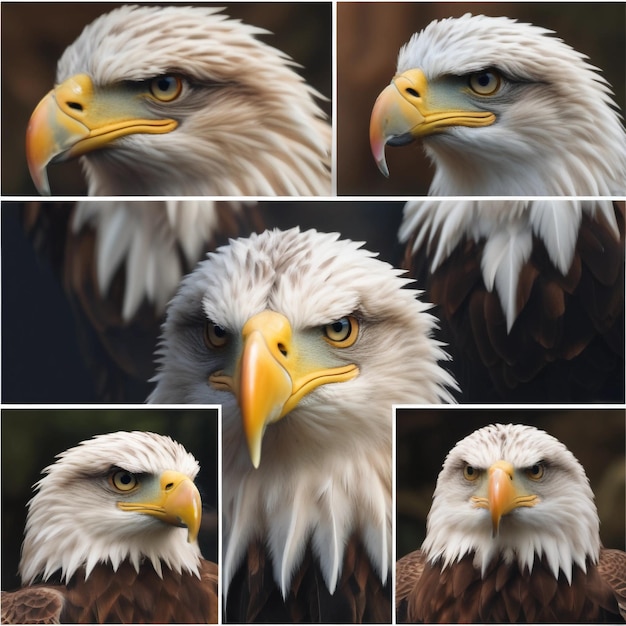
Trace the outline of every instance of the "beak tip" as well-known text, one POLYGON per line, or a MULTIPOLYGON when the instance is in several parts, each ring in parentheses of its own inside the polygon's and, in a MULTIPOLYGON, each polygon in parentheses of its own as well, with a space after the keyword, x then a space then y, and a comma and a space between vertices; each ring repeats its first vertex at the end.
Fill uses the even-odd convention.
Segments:
POLYGON ((260 462, 261 458, 261 454, 260 445, 259 448, 254 450, 252 448, 250 451, 250 458, 254 469, 258 469, 260 462))
POLYGON ((389 172, 384 155, 382 155, 384 156, 380 159, 376 161, 378 169, 386 178, 389 178, 389 172))

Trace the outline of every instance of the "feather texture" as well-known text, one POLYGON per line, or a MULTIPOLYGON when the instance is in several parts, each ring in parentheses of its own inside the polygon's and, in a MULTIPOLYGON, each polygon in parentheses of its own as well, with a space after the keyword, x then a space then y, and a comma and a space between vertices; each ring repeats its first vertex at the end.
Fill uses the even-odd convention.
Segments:
POLYGON ((408 239, 405 263, 420 286, 426 287, 428 297, 440 307, 442 325, 457 367, 469 359, 472 366, 456 372, 467 401, 531 401, 600 400, 622 401, 624 392, 623 314, 624 308, 624 207, 620 202, 563 200, 549 203, 484 201, 468 203, 426 201, 408 203, 400 238, 408 239), (442 220, 449 219, 459 227, 447 240, 443 239, 442 220))

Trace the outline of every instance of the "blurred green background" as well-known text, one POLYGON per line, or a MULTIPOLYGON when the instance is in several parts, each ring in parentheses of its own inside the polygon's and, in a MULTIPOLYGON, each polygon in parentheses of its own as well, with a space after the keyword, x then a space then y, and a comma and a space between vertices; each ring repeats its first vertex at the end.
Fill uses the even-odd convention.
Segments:
POLYGON ((26 515, 26 505, 32 494, 32 486, 40 479, 42 470, 55 461, 55 455, 95 435, 109 432, 139 430, 164 434, 181 443, 200 463, 200 472, 196 480, 203 502, 203 520, 199 539, 203 555, 214 562, 218 560, 218 460, 217 447, 218 409, 204 409, 172 410, 147 407, 134 409, 109 408, 97 409, 3 409, 1 417, 1 493, 2 515, 1 538, 2 590, 10 590, 20 585, 17 571, 26 515))
POLYGON ((475 409, 464 408, 434 409, 398 409, 396 416, 397 559, 420 547, 425 535, 426 521, 438 475, 447 454, 456 443, 477 429, 492 423, 521 423, 534 426, 544 430, 564 443, 584 467, 595 495, 600 521, 600 532, 604 546, 625 550, 625 485, 626 479, 625 436, 626 413, 624 409, 490 408, 475 409))

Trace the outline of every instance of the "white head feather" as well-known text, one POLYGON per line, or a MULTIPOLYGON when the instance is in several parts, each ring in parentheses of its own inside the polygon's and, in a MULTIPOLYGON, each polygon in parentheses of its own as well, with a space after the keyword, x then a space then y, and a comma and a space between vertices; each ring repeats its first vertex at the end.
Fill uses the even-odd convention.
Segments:
POLYGON ((199 469, 197 461, 182 445, 165 436, 152 433, 135 431, 99 435, 59 454, 56 462, 43 470, 44 476, 35 486, 36 493, 29 503, 19 571, 23 584, 31 584, 38 580, 46 580, 59 570, 63 581, 69 581, 79 568, 85 568, 85 578, 98 563, 109 563, 115 571, 123 561, 128 560, 138 570, 142 562, 149 561, 160 576, 164 565, 177 572, 186 572, 199 576, 199 545, 187 542, 187 530, 163 523, 150 516, 126 512, 116 506, 116 497, 108 486, 107 475, 113 467, 136 473, 158 475, 165 470, 176 470, 194 479, 199 469))
MULTIPOLYGON (((102 297, 107 296, 113 279, 118 270, 123 266, 125 274, 122 316, 125 320, 131 320, 144 300, 153 305, 157 316, 164 312, 167 303, 175 292, 187 268, 195 265, 216 236, 219 225, 215 203, 210 200, 180 200, 144 201, 84 201, 77 204, 72 220, 71 229, 77 233, 87 225, 95 231, 95 258, 97 287, 102 297)), ((237 211, 240 207, 235 203, 231 203, 230 210, 237 211)))
POLYGON ((354 532, 359 533, 381 578, 385 581, 391 564, 391 419, 393 403, 452 401, 446 387, 456 387, 453 379, 436 363, 447 358, 439 344, 430 337, 436 322, 412 290, 404 289, 409 280, 354 242, 311 230, 301 233, 297 228, 283 232, 276 230, 233 241, 213 254, 186 278, 169 308, 159 355, 160 365, 151 402, 223 403, 223 472, 224 552, 222 579, 225 593, 250 541, 266 536, 277 583, 285 595, 309 540, 320 563, 327 587, 332 593, 342 570, 344 544, 354 532), (258 469, 253 469, 244 439, 239 408, 232 393, 213 389, 206 383, 211 372, 224 368, 224 358, 204 347, 202 335, 207 318, 237 337, 247 319, 266 308, 286 315, 295 334, 305 335, 352 313, 360 320, 359 338, 353 346, 333 353, 332 359, 358 364, 360 375, 347 382, 328 384, 316 388, 280 421, 267 427, 263 441, 263 457, 258 469))
POLYGON ((99 86, 146 80, 173 72, 184 75, 187 81, 179 98, 167 106, 164 113, 180 122, 174 131, 162 135, 134 134, 116 140, 114 150, 99 150, 82 157, 89 184, 89 195, 171 195, 239 196, 244 195, 326 195, 330 193, 330 128, 315 100, 319 95, 292 69, 295 65, 285 54, 256 39, 267 31, 228 18, 216 8, 180 6, 133 6, 127 5, 105 14, 86 27, 78 38, 63 54, 57 66, 57 83, 84 72, 99 86))
POLYGON ((426 152, 437 166, 429 195, 535 195, 583 196, 622 195, 626 192, 626 135, 609 85, 584 56, 556 37, 549 30, 507 18, 465 14, 459 18, 450 18, 430 23, 423 31, 415 34, 399 52, 397 73, 420 67, 430 82, 447 75, 460 76, 484 70, 497 70, 504 77, 505 85, 496 96, 473 104, 493 112, 497 119, 492 125, 479 128, 456 126, 423 139, 426 152))
POLYGON ((427 523, 427 535, 422 547, 430 562, 440 561, 445 568, 467 555, 473 555, 474 565, 484 573, 492 559, 502 559, 508 563, 516 562, 521 570, 532 570, 535 559, 545 558, 556 579, 560 569, 570 582, 574 566, 586 571, 587 563, 597 563, 600 548, 599 521, 591 488, 583 468, 574 456, 561 442, 544 432, 530 426, 495 424, 476 431, 458 443, 448 454, 438 479, 427 523), (540 499, 535 506, 518 508, 501 519, 498 536, 492 537, 492 523, 488 510, 474 506, 470 499, 480 480, 472 482, 464 479, 464 467, 469 464, 476 469, 486 470, 498 460, 506 460, 514 466, 518 479, 523 480, 523 470, 541 462, 546 466, 542 480, 532 482, 532 490, 540 499))

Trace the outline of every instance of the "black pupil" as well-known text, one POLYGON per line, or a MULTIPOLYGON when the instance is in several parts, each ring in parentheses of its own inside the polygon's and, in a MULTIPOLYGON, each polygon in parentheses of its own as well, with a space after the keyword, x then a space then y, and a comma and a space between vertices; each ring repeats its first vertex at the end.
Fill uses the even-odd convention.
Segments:
POLYGON ((490 83, 491 79, 491 75, 487 73, 479 75, 478 80, 479 84, 483 87, 485 87, 490 83))
POLYGON ((531 469, 531 472, 534 474, 538 474, 540 470, 539 466, 537 465, 533 465, 531 469))
POLYGON ((130 475, 128 474, 123 474, 120 479, 120 482, 126 485, 130 484, 132 481, 132 479, 130 475))
POLYGON ((171 88, 173 83, 173 79, 170 77, 162 77, 158 79, 157 83, 157 87, 160 91, 167 92, 171 88))
POLYGON ((214 325, 213 330, 214 333, 217 338, 224 338, 226 335, 226 331, 221 327, 217 325, 214 325))
POLYGON ((474 470, 473 467, 469 466, 468 465, 466 472, 467 470, 467 475, 471 476, 472 475, 474 474, 474 470))

